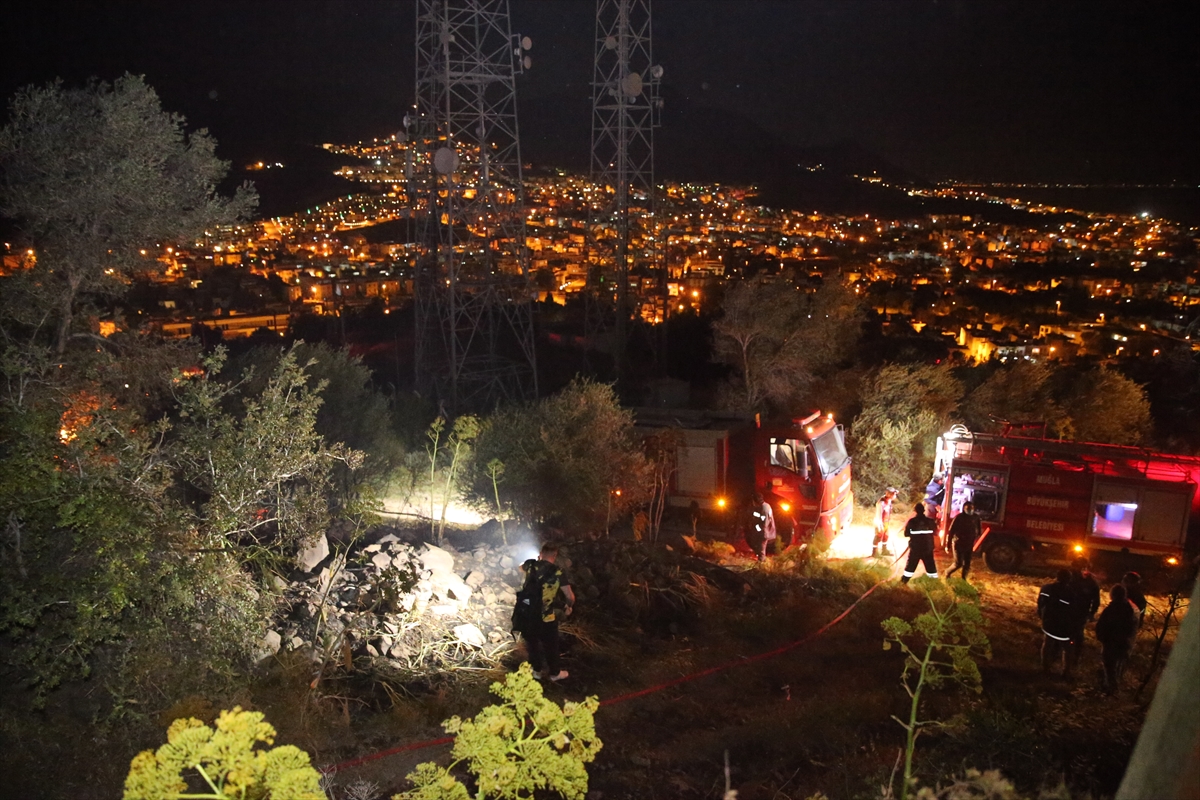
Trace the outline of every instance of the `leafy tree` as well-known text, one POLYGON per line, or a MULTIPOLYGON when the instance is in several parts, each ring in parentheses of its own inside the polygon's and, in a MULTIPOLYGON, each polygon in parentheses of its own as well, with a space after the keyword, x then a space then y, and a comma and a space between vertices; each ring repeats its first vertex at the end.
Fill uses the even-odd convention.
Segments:
POLYGON ((965 581, 957 579, 945 582, 922 577, 912 584, 925 595, 929 609, 909 622, 898 617, 891 617, 881 623, 886 635, 883 646, 886 651, 897 646, 904 656, 901 683, 910 699, 907 718, 892 717, 905 729, 904 770, 900 798, 906 800, 914 783, 912 763, 916 740, 925 729, 933 727, 949 727, 947 722, 920 719, 920 702, 925 689, 939 687, 948 682, 957 683, 977 693, 982 692, 982 679, 975 657, 991 658, 990 644, 982 629, 986 623, 979 608, 979 598, 976 589, 965 581))
POLYGON ((322 343, 311 344, 300 340, 289 348, 277 345, 255 348, 237 357, 230 357, 228 369, 235 374, 243 374, 252 369, 253 373, 244 384, 246 392, 260 391, 270 375, 274 373, 283 357, 290 351, 297 363, 304 364, 308 389, 315 390, 319 388, 322 402, 316 414, 315 428, 329 443, 339 443, 368 454, 369 459, 393 460, 400 446, 391 430, 390 414, 386 397, 374 388, 371 370, 357 357, 344 350, 322 343))
POLYGON ((231 711, 222 711, 213 729, 194 718, 176 720, 168 729, 168 742, 156 751, 143 751, 133 759, 124 787, 123 800, 181 800, 185 798, 207 800, 326 800, 320 785, 320 774, 311 766, 308 754, 291 744, 267 749, 256 749, 259 744, 273 745, 277 733, 260 712, 249 712, 236 707, 231 711), (189 789, 189 780, 192 786, 202 786, 198 792, 189 789))
POLYGON ((621 408, 612 387, 578 378, 560 392, 533 405, 503 409, 485 421, 475 446, 475 457, 467 476, 468 495, 484 508, 494 503, 495 488, 485 466, 495 458, 504 462, 504 481, 498 485, 501 500, 510 504, 520 517, 529 520, 549 520, 572 527, 600 526, 612 501, 616 499, 615 513, 645 500, 645 460, 634 432, 631 412, 621 408))
POLYGON ((731 406, 757 410, 768 404, 783 407, 810 388, 822 374, 844 361, 857 342, 862 324, 862 307, 853 293, 837 281, 827 283, 810 295, 789 279, 776 282, 742 281, 732 286, 725 295, 722 316, 713 323, 715 359, 733 367, 736 377, 728 402, 731 406))
POLYGON ((362 462, 363 455, 340 444, 329 444, 314 429, 324 383, 310 389, 305 370, 310 364, 300 365, 294 350, 285 353, 260 392, 247 396, 235 395, 245 381, 225 382, 219 378, 226 356, 222 347, 204 361, 206 373, 184 381, 178 395, 180 409, 176 453, 183 478, 198 498, 194 508, 200 530, 213 541, 210 546, 235 549, 243 561, 291 557, 329 527, 330 511, 327 499, 332 465, 338 461, 355 470, 362 462), (236 399, 236 415, 226 407, 236 399))
POLYGON ((855 461, 855 480, 866 492, 867 497, 880 494, 889 485, 912 487, 922 485, 932 462, 936 438, 952 421, 962 395, 962 387, 946 365, 903 364, 883 366, 867 384, 862 400, 863 409, 853 422, 851 443, 855 461))
POLYGON ((865 435, 856 438, 854 450, 855 468, 854 479, 858 496, 869 503, 881 496, 888 487, 913 486, 919 479, 919 464, 914 464, 914 444, 938 426, 934 415, 927 411, 918 411, 913 416, 896 420, 882 419, 865 435))
POLYGON ((493 683, 490 690, 504 702, 484 708, 475 718, 467 721, 454 716, 443 724, 447 732, 455 735, 452 763, 446 767, 424 762, 407 776, 416 788, 395 796, 392 800, 469 800, 533 798, 537 792, 548 791, 570 800, 582 800, 587 795, 588 777, 585 765, 593 761, 602 744, 595 731, 593 716, 600 703, 592 696, 579 703, 568 701, 561 707, 544 698, 540 684, 534 678, 527 662, 502 682, 493 683), (452 773, 458 765, 466 762, 478 788, 474 796, 452 773))
POLYGON ((374 387, 370 369, 346 350, 332 347, 324 343, 312 344, 297 341, 290 349, 277 344, 253 348, 240 356, 231 358, 226 370, 232 374, 250 374, 241 384, 240 393, 252 395, 262 391, 269 377, 275 373, 282 358, 290 351, 298 364, 305 364, 306 385, 309 390, 320 392, 321 399, 313 428, 331 445, 339 444, 364 454, 361 465, 352 471, 344 462, 335 461, 331 481, 336 488, 338 502, 349 502, 356 498, 369 498, 384 487, 394 472, 404 461, 405 447, 394 427, 388 399, 374 387))
POLYGON ((244 655, 247 642, 257 635, 258 610, 250 584, 234 561, 206 546, 177 497, 167 421, 147 418, 146 397, 169 397, 170 374, 165 361, 136 357, 127 362, 104 348, 85 361, 72 356, 72 368, 45 373, 5 363, 5 385, 13 390, 0 395, 0 515, 4 528, 0 550, 0 626, 11 643, 2 653, 13 673, 30 682, 40 700, 62 681, 89 675, 97 647, 105 646, 109 655, 103 682, 120 698, 136 696, 142 687, 169 688, 171 676, 218 680, 244 655))
POLYGON ((1056 368, 1045 362, 1022 362, 1009 366, 1001 366, 967 396, 963 403, 963 414, 969 426, 974 430, 990 430, 1000 422, 1020 423, 1029 422, 1046 422, 1048 436, 1060 436, 1070 425, 1066 409, 1057 403, 1054 397, 1056 368))
POLYGON ((111 84, 94 80, 83 88, 65 88, 60 82, 22 88, 10 102, 8 123, 0 132, 0 213, 18 219, 37 251, 37 265, 24 279, 28 299, 37 300, 22 311, 24 320, 39 326, 53 318, 53 351, 62 355, 72 335, 74 320, 84 294, 120 294, 131 271, 154 269, 155 261, 141 256, 138 250, 162 241, 177 241, 196 236, 213 225, 232 222, 253 207, 256 197, 246 185, 232 199, 217 195, 216 188, 228 165, 215 157, 215 142, 202 130, 187 135, 182 116, 162 111, 158 96, 139 76, 126 75, 111 84))
POLYGON ((1088 372, 1071 382, 1065 394, 1062 405, 1070 410, 1071 431, 1066 434, 1070 437, 1082 440, 1127 445, 1141 445, 1151 429, 1150 405, 1143 388, 1115 370, 1102 367, 1088 372))

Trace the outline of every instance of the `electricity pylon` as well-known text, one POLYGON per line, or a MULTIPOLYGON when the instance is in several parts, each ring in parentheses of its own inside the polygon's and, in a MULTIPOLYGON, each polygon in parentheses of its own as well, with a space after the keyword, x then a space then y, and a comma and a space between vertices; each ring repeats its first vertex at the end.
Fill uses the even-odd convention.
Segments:
POLYGON ((588 340, 593 348, 604 340, 604 349, 611 348, 618 379, 622 378, 630 318, 642 310, 640 301, 635 309, 630 294, 630 274, 647 271, 659 284, 650 296, 656 301, 650 312, 660 321, 665 323, 665 276, 659 265, 660 249, 654 224, 654 129, 660 122, 661 101, 658 91, 663 69, 652 61, 651 0, 597 0, 592 103, 591 176, 603 193, 592 205, 589 222, 589 268, 586 292, 588 340))
POLYGON ((516 102, 515 76, 529 65, 530 40, 511 34, 508 0, 416 0, 416 107, 405 120, 410 156, 408 175, 410 209, 415 225, 418 254, 414 276, 416 385, 438 398, 453 411, 482 410, 501 402, 533 398, 537 395, 535 343, 532 310, 516 102))

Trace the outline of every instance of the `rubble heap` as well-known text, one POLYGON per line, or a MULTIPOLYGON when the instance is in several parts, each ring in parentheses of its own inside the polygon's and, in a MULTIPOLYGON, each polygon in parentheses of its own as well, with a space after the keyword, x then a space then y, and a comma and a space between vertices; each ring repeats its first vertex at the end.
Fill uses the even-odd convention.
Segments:
POLYGON ((332 554, 324 537, 300 557, 300 570, 295 579, 283 586, 283 600, 276 620, 264 639, 258 656, 265 659, 281 651, 309 652, 314 661, 331 660, 399 679, 416 677, 453 666, 492 666, 512 645, 510 617, 517 591, 523 580, 521 546, 497 547, 481 545, 468 552, 403 540, 391 532, 370 543, 355 545, 345 552, 332 554))

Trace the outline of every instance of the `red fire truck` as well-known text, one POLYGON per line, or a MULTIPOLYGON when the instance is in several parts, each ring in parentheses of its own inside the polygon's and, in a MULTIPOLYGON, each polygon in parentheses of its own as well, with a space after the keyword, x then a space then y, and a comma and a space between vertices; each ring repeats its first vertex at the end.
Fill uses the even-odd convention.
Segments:
POLYGON ((850 523, 852 517, 851 460, 846 451, 844 431, 831 414, 814 413, 809 416, 776 423, 761 423, 758 417, 679 410, 638 409, 637 428, 644 436, 669 429, 677 432, 676 466, 668 499, 669 505, 686 508, 695 503, 702 511, 716 515, 723 526, 732 529, 736 512, 744 507, 757 489, 772 504, 778 531, 785 537, 791 532, 795 541, 806 541, 816 533, 828 541, 850 523))
POLYGON ((1010 573, 1028 559, 1064 563, 1081 554, 1115 553, 1149 559, 1171 566, 1181 563, 1187 544, 1196 545, 1200 530, 1200 458, 1153 452, 1142 448, 1046 439, 1014 435, 1010 429, 999 435, 973 432, 960 425, 938 438, 935 474, 944 475, 946 488, 940 511, 942 536, 966 501, 972 501, 983 522, 984 534, 978 545, 990 570, 1010 573))

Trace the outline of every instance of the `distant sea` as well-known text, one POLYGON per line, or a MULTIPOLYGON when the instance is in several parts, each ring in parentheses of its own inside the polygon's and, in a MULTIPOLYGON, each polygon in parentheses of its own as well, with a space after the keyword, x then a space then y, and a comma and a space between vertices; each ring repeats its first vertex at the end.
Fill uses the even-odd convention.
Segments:
MULTIPOLYGON (((260 195, 259 218, 290 214, 362 189, 360 185, 332 175, 337 167, 358 162, 353 157, 333 155, 314 145, 291 142, 249 149, 240 157, 234 155, 228 188, 246 179, 255 182, 260 195), (245 163, 258 159, 286 163, 283 169, 253 172, 244 170, 245 163)), ((984 186, 992 194, 1078 210, 1105 213, 1138 214, 1145 212, 1188 226, 1200 226, 1200 186, 1150 187, 1038 187, 1005 185, 984 186)), ((856 180, 840 179, 807 187, 798 206, 786 196, 769 199, 793 207, 801 207, 833 213, 856 213, 863 210, 891 215, 929 213, 928 202, 913 204, 911 199, 898 192, 892 200, 913 208, 890 208, 888 201, 891 194, 871 193, 870 197, 860 198, 849 207, 844 197, 846 186, 861 193, 862 184, 856 180), (872 208, 856 208, 864 203, 872 208)))
POLYGON ((1148 213, 1153 217, 1162 217, 1186 226, 1200 226, 1200 186, 1146 187, 1037 187, 1002 185, 987 187, 993 195, 1019 198, 1057 207, 1111 214, 1135 214, 1148 213))

